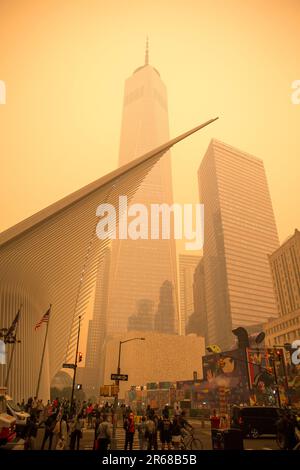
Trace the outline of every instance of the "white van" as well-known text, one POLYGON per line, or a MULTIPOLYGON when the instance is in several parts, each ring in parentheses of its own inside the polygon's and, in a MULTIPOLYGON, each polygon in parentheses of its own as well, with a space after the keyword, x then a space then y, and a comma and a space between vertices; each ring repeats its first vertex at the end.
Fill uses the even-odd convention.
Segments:
POLYGON ((30 416, 30 414, 24 411, 22 411, 20 407, 13 401, 12 397, 6 395, 6 401, 7 413, 12 416, 16 418, 16 424, 17 432, 21 432, 25 429, 24 428, 28 423, 30 416))

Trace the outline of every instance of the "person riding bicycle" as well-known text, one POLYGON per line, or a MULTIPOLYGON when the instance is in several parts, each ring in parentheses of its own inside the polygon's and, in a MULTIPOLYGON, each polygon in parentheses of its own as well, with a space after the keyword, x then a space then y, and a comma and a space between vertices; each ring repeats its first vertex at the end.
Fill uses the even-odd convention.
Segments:
MULTIPOLYGON (((178 446, 182 449, 193 450, 203 450, 203 444, 199 438, 195 437, 194 430, 193 426, 188 422, 186 418, 185 411, 182 411, 181 415, 177 417, 178 427, 180 434, 181 441, 178 446)), ((172 440, 174 446, 174 437, 173 435, 172 440)), ((172 433, 174 434, 174 423, 172 433)))
POLYGON ((191 434, 194 428, 193 427, 187 420, 186 417, 186 412, 183 410, 178 418, 178 423, 180 427, 182 436, 186 436, 187 434, 191 434))

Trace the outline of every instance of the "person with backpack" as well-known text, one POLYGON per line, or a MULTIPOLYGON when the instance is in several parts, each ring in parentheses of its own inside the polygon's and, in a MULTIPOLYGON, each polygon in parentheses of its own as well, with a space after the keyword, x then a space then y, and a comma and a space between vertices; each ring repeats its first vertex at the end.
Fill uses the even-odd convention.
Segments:
POLYGON ((124 423, 125 437, 125 441, 124 450, 126 451, 129 444, 129 450, 132 451, 133 449, 133 444, 135 429, 134 416, 132 412, 130 412, 128 416, 125 420, 124 423))
POLYGON ((172 424, 169 418, 169 413, 165 412, 159 422, 159 428, 161 445, 161 449, 165 451, 165 445, 167 444, 168 451, 169 450, 171 450, 172 432, 172 424))
POLYGON ((139 449, 142 450, 146 450, 147 445, 146 430, 146 418, 147 417, 143 416, 141 421, 139 425, 138 426, 138 431, 139 445, 139 449))
POLYGON ((112 433, 112 426, 108 419, 108 417, 105 413, 103 416, 102 422, 99 424, 97 432, 96 442, 97 442, 95 450, 101 451, 103 452, 107 451, 109 445, 110 445, 112 433))

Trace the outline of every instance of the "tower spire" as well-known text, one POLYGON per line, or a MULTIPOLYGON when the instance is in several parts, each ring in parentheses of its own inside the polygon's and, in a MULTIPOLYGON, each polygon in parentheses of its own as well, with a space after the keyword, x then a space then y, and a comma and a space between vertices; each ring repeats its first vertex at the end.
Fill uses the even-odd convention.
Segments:
POLYGON ((147 35, 146 42, 145 58, 145 65, 148 65, 149 63, 149 40, 147 35))

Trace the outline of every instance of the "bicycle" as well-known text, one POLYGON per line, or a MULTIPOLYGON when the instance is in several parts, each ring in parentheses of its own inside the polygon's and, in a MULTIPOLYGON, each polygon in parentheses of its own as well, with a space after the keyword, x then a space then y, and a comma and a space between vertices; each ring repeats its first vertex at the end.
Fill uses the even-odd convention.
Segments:
POLYGON ((203 450, 203 443, 200 439, 195 437, 194 435, 194 431, 193 429, 189 431, 185 430, 185 434, 182 434, 181 439, 181 446, 180 446, 182 450, 203 450))

